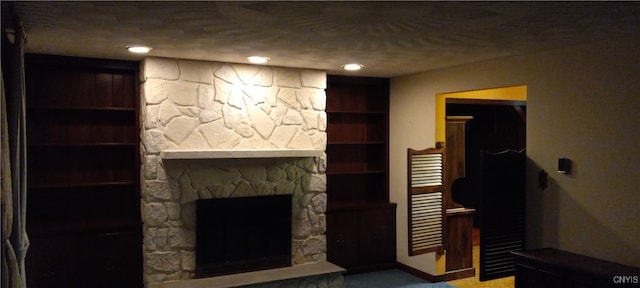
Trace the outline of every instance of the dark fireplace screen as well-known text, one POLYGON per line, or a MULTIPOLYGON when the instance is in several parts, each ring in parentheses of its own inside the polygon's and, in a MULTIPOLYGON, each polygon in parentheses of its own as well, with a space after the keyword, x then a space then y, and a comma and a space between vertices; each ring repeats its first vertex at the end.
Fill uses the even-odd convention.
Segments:
POLYGON ((292 195, 273 195, 269 196, 243 197, 215 199, 201 199, 196 202, 196 277, 200 278, 282 267, 291 266, 292 214, 292 195))

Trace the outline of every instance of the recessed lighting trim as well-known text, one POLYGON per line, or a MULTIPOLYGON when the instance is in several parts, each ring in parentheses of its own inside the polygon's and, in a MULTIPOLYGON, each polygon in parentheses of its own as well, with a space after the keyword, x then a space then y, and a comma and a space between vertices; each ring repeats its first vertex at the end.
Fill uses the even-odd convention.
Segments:
POLYGON ((346 64, 342 65, 343 69, 345 70, 352 71, 356 71, 361 69, 365 66, 364 65, 357 63, 348 63, 350 64, 346 64))
POLYGON ((143 54, 147 53, 153 48, 146 46, 129 46, 128 45, 127 50, 132 53, 143 54))
POLYGON ((255 64, 262 64, 267 63, 270 59, 269 57, 261 56, 249 56, 251 57, 247 57, 248 61, 255 64))

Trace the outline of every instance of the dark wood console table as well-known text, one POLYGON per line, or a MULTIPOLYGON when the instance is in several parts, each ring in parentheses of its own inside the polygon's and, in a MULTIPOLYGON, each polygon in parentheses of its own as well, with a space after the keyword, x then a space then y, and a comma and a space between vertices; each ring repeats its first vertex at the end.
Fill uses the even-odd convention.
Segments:
POLYGON ((615 263, 581 255, 551 248, 540 249, 512 252, 515 258, 516 265, 515 288, 584 288, 623 287, 640 287, 640 268, 615 263))

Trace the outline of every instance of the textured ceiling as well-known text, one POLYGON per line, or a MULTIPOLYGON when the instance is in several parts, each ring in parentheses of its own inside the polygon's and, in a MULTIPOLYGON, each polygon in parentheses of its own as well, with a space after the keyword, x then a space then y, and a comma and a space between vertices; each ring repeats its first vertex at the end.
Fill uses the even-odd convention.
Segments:
POLYGON ((142 59, 125 51, 124 47, 135 44, 145 44, 153 47, 152 56, 246 63, 245 57, 256 54, 268 56, 272 59, 269 65, 327 70, 331 74, 345 74, 339 67, 346 62, 362 62, 366 67, 353 75, 391 77, 494 58, 577 44, 582 42, 601 41, 615 37, 637 37, 640 30, 640 2, 366 2, 246 2, 242 1, 218 2, 14 2, 9 5, 3 3, 3 19, 7 10, 12 10, 22 19, 28 39, 26 52, 131 60, 142 59))

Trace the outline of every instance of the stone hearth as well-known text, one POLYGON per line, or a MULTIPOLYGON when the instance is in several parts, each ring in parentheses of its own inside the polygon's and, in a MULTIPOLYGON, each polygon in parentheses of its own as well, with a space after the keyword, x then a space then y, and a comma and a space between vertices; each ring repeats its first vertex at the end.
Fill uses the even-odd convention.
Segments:
POLYGON ((240 159, 168 159, 161 156, 163 151, 252 150, 306 150, 325 151, 326 145, 326 73, 319 71, 160 58, 144 59, 141 69, 142 155, 142 207, 144 246, 144 277, 146 285, 176 280, 193 279, 195 269, 195 199, 207 198, 236 197, 260 195, 291 194, 293 198, 292 219, 292 262, 294 266, 326 262, 326 177, 323 171, 318 169, 320 162, 325 163, 325 154, 321 152, 321 157, 240 159))

